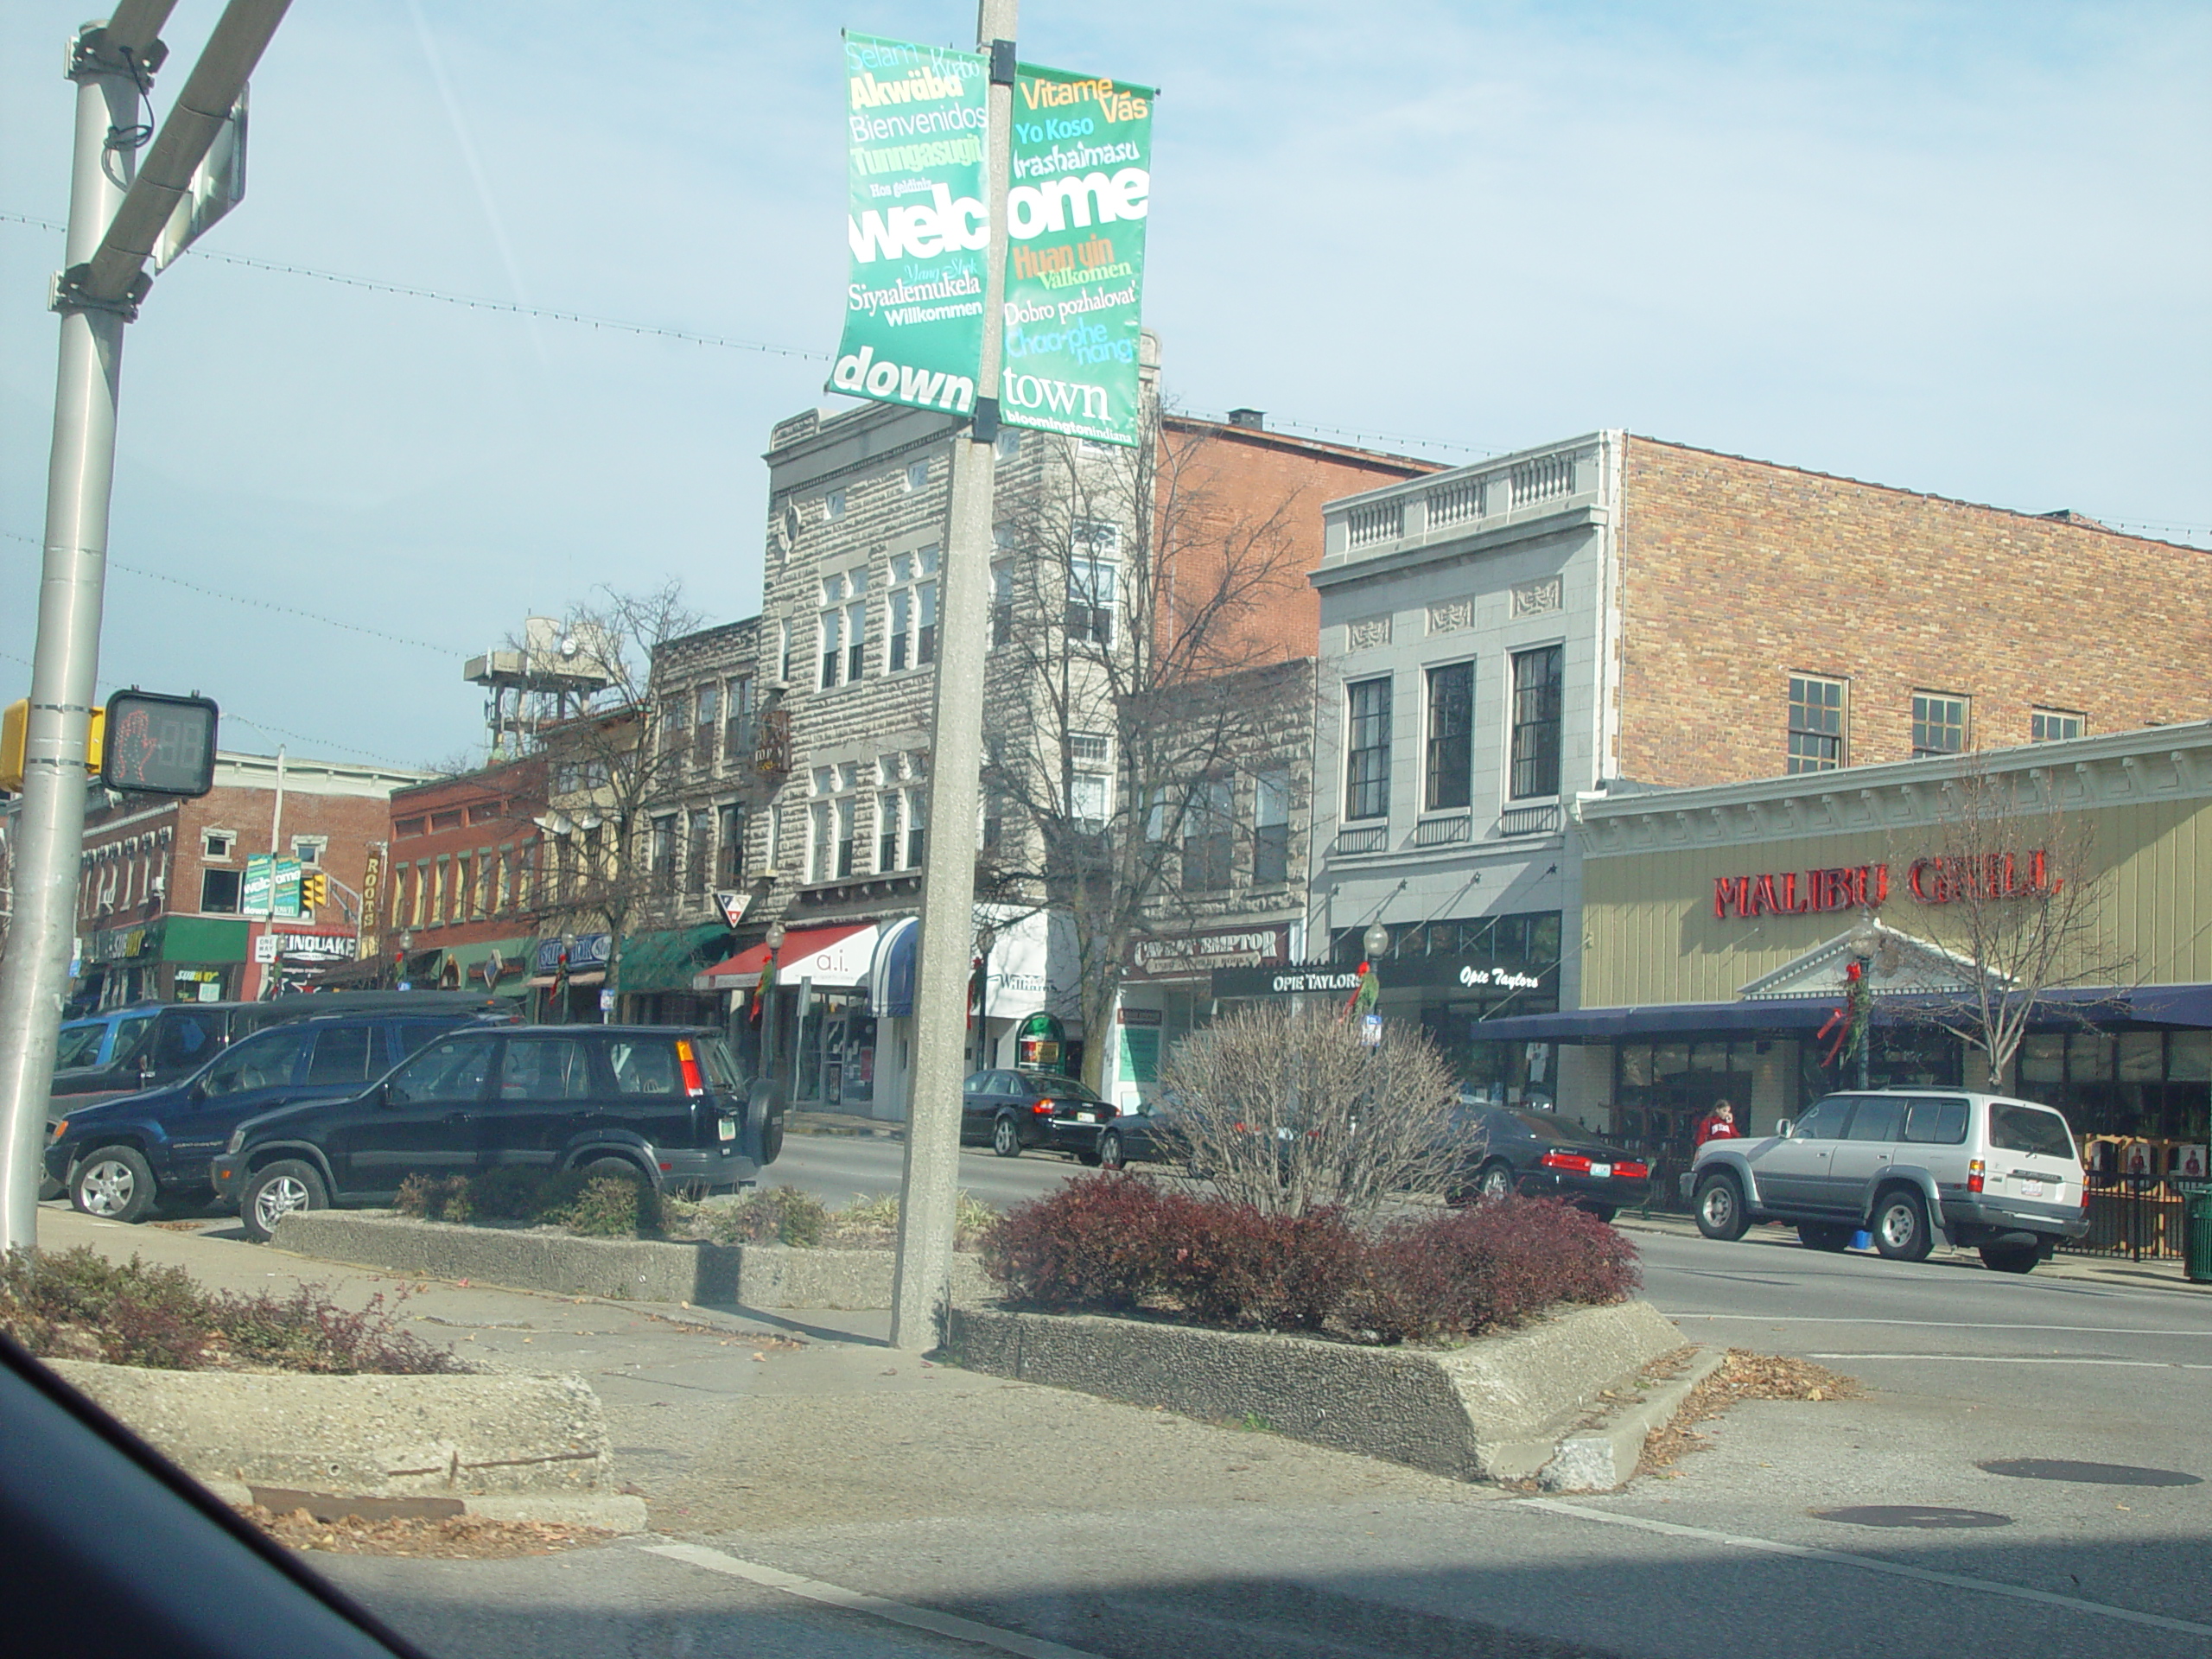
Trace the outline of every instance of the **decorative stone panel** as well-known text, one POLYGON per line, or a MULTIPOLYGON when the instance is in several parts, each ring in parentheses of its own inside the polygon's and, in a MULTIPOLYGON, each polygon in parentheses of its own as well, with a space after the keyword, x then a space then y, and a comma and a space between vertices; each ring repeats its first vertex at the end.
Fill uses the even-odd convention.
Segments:
POLYGON ((1554 576, 1516 585, 1510 589, 1510 615, 1516 619, 1555 612, 1562 607, 1562 577, 1554 576))
POLYGON ((1427 613, 1427 632, 1432 635, 1466 631, 1473 626, 1473 601, 1469 598, 1435 602, 1428 606, 1427 613))
POLYGON ((1347 625, 1346 646, 1348 651, 1367 650, 1389 645, 1392 639, 1392 617, 1387 614, 1353 620, 1347 625))

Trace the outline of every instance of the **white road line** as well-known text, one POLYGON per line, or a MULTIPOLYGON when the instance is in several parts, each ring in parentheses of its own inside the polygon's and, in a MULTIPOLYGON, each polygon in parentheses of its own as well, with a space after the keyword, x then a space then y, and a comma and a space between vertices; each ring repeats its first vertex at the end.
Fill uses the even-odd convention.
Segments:
POLYGON ((1670 1536, 1695 1539, 1731 1548, 1859 1568, 1882 1574, 1995 1595, 2194 1636, 2212 1637, 2212 1624, 2198 1624, 2025 1587, 1931 1570, 1847 1553, 1605 1511, 1554 1499, 1523 1499, 1522 1505, 1580 1518, 1670 1536))
POLYGON ((810 1579, 700 1546, 676 1543, 643 1546, 644 1551, 823 1604, 1032 1659, 1101 1659, 1095 1654, 969 1620, 810 1579))
POLYGON ((2078 1365, 2212 1371, 2212 1363, 2146 1361, 2099 1357, 1996 1356, 1993 1355, 1861 1352, 1811 1353, 1808 1357, 1823 1360, 1919 1360, 2015 1364, 2078 1365))
POLYGON ((1698 1312, 1669 1313, 1667 1317, 1677 1320, 1688 1319, 1745 1321, 1777 1325, 1828 1324, 1834 1325, 1866 1325, 1910 1328, 2056 1332, 2110 1336, 2190 1338, 2212 1341, 2212 1329, 2184 1330, 2150 1330, 1993 1322, 1984 1323, 1852 1317, 1698 1312))

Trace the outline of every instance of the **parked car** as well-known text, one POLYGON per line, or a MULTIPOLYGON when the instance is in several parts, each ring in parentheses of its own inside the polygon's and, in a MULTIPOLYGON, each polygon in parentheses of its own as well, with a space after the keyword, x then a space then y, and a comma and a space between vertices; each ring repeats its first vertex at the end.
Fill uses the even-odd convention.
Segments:
POLYGON ((1116 1119, 1116 1109, 1077 1079, 1050 1072, 1020 1070, 987 1070, 971 1073, 964 1081, 961 1137, 963 1144, 987 1144, 1001 1157, 1014 1157, 1028 1147, 1068 1152, 1087 1165, 1098 1165, 1102 1128, 1116 1119))
POLYGON ((1141 1102, 1130 1109, 1118 1111, 1112 1122, 1101 1128, 1096 1142, 1097 1164, 1105 1168, 1118 1169, 1131 1162, 1185 1162, 1189 1155, 1186 1141, 1179 1131, 1174 1100, 1166 1096, 1141 1102))
POLYGON ((68 1063, 58 1053, 48 1120, 59 1116, 61 1103, 74 1107, 77 1096, 113 1096, 172 1084, 192 1075, 232 1041, 272 1025, 335 1014, 394 1011, 441 1014, 511 1012, 512 1005, 478 993, 370 991, 288 996, 257 1001, 137 1005, 68 1022, 63 1033, 105 1022, 114 1029, 95 1049, 80 1035, 68 1063))
POLYGON ((1753 1220, 1795 1223, 1802 1243, 1823 1250, 1843 1250, 1858 1230, 1867 1230, 1882 1255, 1907 1262, 1924 1259, 1942 1232, 1955 1244, 1974 1247, 1992 1270, 2026 1274, 2063 1239, 2082 1236, 2088 1229, 2083 1168, 2066 1120, 2048 1106, 1993 1095, 1949 1090, 1884 1090, 1829 1095, 1772 1137, 1707 1141, 1682 1181, 1703 1235, 1720 1241, 1739 1239, 1753 1220))
POLYGON ((212 1198, 208 1163, 243 1120, 282 1105, 352 1095, 429 1042, 462 1025, 514 1017, 463 1011, 359 1014, 287 1021, 238 1039, 186 1078, 155 1090, 67 1105, 67 1114, 52 1125, 45 1157, 46 1174, 85 1214, 136 1223, 159 1204, 205 1204, 212 1198))
POLYGON ((238 1205, 247 1235, 265 1242, 283 1216, 299 1209, 388 1205, 409 1174, 471 1174, 499 1167, 599 1171, 634 1176, 660 1189, 716 1192, 751 1185, 781 1151, 785 1106, 780 1084, 745 1076, 720 1033, 664 1027, 552 1026, 461 1029, 433 1041, 372 1086, 340 1099, 296 1104, 245 1119, 213 1160, 209 1180, 222 1202, 238 1205))
POLYGON ((1576 1123, 1541 1110, 1478 1106, 1460 1108, 1453 1125, 1467 1140, 1459 1176, 1447 1190, 1447 1200, 1457 1205, 1515 1193, 1563 1198, 1610 1222, 1620 1208, 1644 1202, 1649 1194, 1650 1167, 1639 1155, 1603 1139, 1576 1123))

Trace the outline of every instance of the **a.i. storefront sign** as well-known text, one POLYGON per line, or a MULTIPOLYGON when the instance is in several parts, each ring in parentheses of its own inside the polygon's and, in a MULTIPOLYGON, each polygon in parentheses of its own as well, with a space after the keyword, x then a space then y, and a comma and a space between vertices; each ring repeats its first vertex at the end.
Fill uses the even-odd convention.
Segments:
POLYGON ((1148 214, 1152 89, 1026 64, 1016 72, 1006 205, 1008 245, 1002 316, 985 317, 983 264, 989 241, 982 156, 988 133, 988 60, 983 55, 849 34, 844 43, 848 107, 849 271, 843 332, 830 389, 872 400, 969 416, 981 391, 995 395, 1007 423, 1130 446, 1138 442, 1139 366, 1145 222, 1148 214), (1002 369, 997 388, 977 388, 985 327, 1003 329, 1002 369))

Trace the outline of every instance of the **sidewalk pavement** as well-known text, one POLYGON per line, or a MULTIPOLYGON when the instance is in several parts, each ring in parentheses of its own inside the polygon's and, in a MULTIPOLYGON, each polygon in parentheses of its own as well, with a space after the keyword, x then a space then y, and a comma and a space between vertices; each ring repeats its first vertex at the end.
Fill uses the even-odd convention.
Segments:
MULTIPOLYGON (((2212 1284, 2199 1284, 2188 1280, 2179 1260, 2132 1261, 2124 1256, 2085 1255, 2063 1251, 2034 1269, 2035 1276, 2120 1283, 2131 1288, 2157 1288, 2202 1294, 2212 1292, 2212 1284)), ((1654 1233, 1687 1238, 1701 1236, 1692 1217, 1663 1212, 1649 1215, 1624 1211, 1616 1216, 1614 1224, 1625 1231, 1654 1233)), ((1966 1248, 1939 1248, 1929 1258, 1930 1263, 1986 1272, 1977 1253, 1966 1248)), ((1747 1240, 1796 1246, 1795 1229, 1781 1224, 1758 1224, 1746 1234, 1747 1240)))
POLYGON ((1367 1504, 1393 1498, 1452 1503, 1495 1501, 1497 1492, 1297 1441, 942 1365, 886 1347, 887 1313, 752 1309, 610 1301, 438 1281, 341 1265, 245 1243, 233 1223, 125 1226, 47 1204, 39 1213, 42 1248, 87 1245, 104 1255, 181 1265, 208 1287, 280 1294, 316 1282, 348 1308, 404 1292, 404 1328, 494 1370, 583 1374, 605 1405, 620 1488, 645 1498, 652 1531, 700 1536, 912 1519, 1074 1513, 1128 1514, 1180 1506, 1367 1504))
POLYGON ((902 1122, 875 1119, 851 1114, 803 1109, 788 1112, 785 1124, 789 1134, 838 1136, 877 1137, 903 1141, 905 1126, 902 1122))

